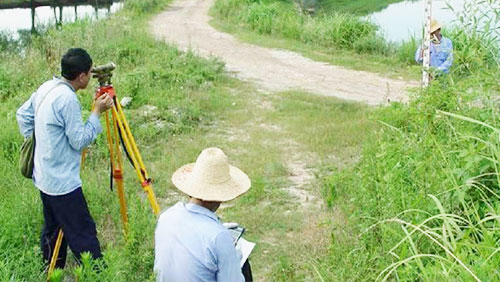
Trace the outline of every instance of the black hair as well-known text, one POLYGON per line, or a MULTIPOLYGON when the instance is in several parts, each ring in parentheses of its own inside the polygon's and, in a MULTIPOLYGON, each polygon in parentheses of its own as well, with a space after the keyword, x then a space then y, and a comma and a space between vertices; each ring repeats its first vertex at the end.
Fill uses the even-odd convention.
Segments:
POLYGON ((71 48, 64 54, 61 60, 61 75, 68 80, 73 80, 78 77, 82 73, 87 73, 91 68, 92 64, 92 60, 90 56, 87 51, 81 48, 71 48))

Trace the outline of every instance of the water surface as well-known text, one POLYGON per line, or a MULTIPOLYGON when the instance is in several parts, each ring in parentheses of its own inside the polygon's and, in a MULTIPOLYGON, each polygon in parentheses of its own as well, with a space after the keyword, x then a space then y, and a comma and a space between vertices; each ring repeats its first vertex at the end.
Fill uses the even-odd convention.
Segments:
POLYGON ((0 9, 0 32, 9 34, 16 38, 19 36, 18 31, 27 30, 35 31, 37 27, 49 25, 62 24, 85 18, 94 19, 99 19, 104 18, 120 9, 124 4, 120 2, 116 2, 104 7, 102 6, 83 5, 67 6, 59 6, 55 7, 47 6, 42 6, 34 8, 24 8, 0 9))
MULTIPOLYGON (((387 40, 399 42, 408 39, 412 36, 416 36, 417 38, 421 38, 424 22, 425 0, 418 1, 405 1, 389 5, 388 7, 381 11, 372 14, 368 17, 380 26, 381 34, 382 32, 387 40)), ((463 12, 464 10, 464 3, 468 0, 434 0, 432 3, 432 17, 438 20, 444 27, 453 25, 457 17, 455 13, 463 12), (455 12, 448 9, 447 2, 452 6, 455 12)))

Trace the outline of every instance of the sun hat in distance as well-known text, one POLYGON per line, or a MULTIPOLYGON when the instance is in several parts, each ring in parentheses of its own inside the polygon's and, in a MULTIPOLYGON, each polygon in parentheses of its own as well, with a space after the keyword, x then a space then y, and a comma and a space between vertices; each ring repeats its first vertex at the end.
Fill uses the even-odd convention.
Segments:
POLYGON ((238 168, 228 164, 228 158, 220 148, 207 148, 201 152, 195 163, 186 164, 173 173, 172 178, 172 182, 179 190, 192 197, 206 201, 215 201, 222 202, 231 200, 247 192, 251 185, 251 181, 245 173, 238 168))
POLYGON ((439 29, 441 29, 442 26, 441 25, 437 20, 433 19, 432 18, 431 23, 430 33, 433 33, 439 29))

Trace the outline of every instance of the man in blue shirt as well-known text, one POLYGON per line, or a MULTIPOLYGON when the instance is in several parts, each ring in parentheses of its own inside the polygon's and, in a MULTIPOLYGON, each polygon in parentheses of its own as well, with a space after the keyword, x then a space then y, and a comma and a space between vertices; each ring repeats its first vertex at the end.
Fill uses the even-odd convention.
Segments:
MULTIPOLYGON (((448 74, 453 63, 453 46, 451 40, 441 35, 441 25, 435 20, 431 20, 431 28, 430 61, 430 66, 434 68, 438 75, 442 73, 448 74)), ((421 45, 417 50, 415 54, 415 59, 418 63, 422 63, 423 59, 423 51, 421 45)))
POLYGON ((41 237, 41 247, 43 258, 46 263, 50 261, 59 229, 63 229, 64 237, 55 267, 63 268, 65 264, 68 245, 79 260, 81 252, 90 252, 94 258, 102 257, 95 224, 88 210, 87 204, 81 188, 82 184, 80 177, 80 158, 82 149, 88 146, 102 130, 99 119, 100 114, 110 108, 113 104, 113 100, 107 95, 103 95, 95 100, 95 107, 87 122, 83 124, 80 104, 76 95, 76 91, 86 88, 91 77, 92 59, 85 50, 78 48, 73 48, 68 50, 61 59, 61 70, 62 78, 54 78, 41 85, 17 111, 16 116, 21 133, 25 138, 31 136, 34 129, 36 142, 34 156, 33 183, 39 189, 43 206, 44 224, 41 237))
POLYGON ((172 282, 225 281, 232 282, 245 281, 240 264, 241 259, 236 251, 233 239, 229 231, 224 227, 215 213, 222 202, 231 200, 248 191, 251 184, 248 176, 239 169, 229 165, 225 154, 219 148, 208 148, 201 153, 195 163, 185 165, 176 171, 172 177, 173 184, 181 191, 189 196, 189 203, 178 203, 164 212, 160 215, 155 233, 155 263, 154 268, 159 282, 172 282))

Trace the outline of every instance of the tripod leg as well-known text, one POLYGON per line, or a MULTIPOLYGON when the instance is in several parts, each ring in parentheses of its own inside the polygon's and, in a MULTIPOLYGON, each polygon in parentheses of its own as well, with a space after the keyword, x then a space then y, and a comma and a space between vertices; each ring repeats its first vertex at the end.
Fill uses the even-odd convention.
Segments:
POLYGON ((160 209, 150 183, 146 178, 145 169, 142 169, 137 159, 140 158, 140 153, 139 155, 137 151, 137 147, 135 151, 132 147, 131 142, 133 142, 133 136, 131 140, 129 137, 129 134, 122 134, 126 132, 124 125, 126 121, 122 120, 117 111, 119 104, 115 102, 115 105, 112 109, 113 116, 116 120, 120 130, 126 148, 130 155, 132 162, 137 174, 138 179, 146 192, 151 205, 155 215, 159 214, 160 209))
POLYGON ((113 126, 114 143, 116 155, 117 166, 114 167, 113 172, 113 176, 115 180, 117 187, 117 191, 119 199, 120 207, 120 211, 124 228, 124 232, 127 233, 128 231, 128 222, 127 209, 124 191, 123 180, 123 165, 120 152, 118 130, 115 115, 112 114, 113 126))
POLYGON ((120 119, 122 120, 124 129, 125 129, 125 133, 128 138, 130 142, 130 144, 133 150, 133 154, 135 155, 138 162, 140 168, 143 174, 146 179, 148 178, 147 172, 141 156, 138 149, 134 138, 132 134, 129 126, 120 104, 121 103, 117 103, 116 106, 117 113, 120 119))
POLYGON ((62 243, 63 235, 64 237, 62 229, 60 229, 58 235, 54 249, 54 251, 52 255, 48 271, 48 276, 47 280, 49 280, 55 268, 55 266, 59 253, 60 248, 62 243))

